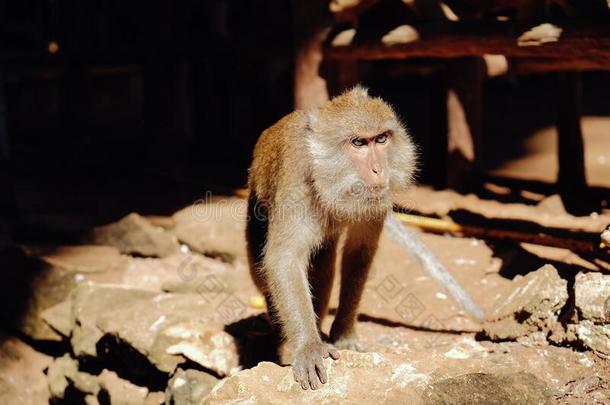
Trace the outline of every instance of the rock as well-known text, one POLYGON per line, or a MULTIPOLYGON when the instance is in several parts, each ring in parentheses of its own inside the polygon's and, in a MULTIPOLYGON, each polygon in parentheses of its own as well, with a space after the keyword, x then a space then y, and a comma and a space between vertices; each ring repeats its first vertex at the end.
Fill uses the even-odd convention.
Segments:
POLYGON ((48 367, 47 376, 52 397, 58 399, 63 399, 67 388, 71 385, 79 391, 85 394, 90 394, 96 396, 101 389, 96 376, 78 370, 78 361, 72 358, 68 353, 57 359, 48 367))
POLYGON ((421 405, 440 405, 449 404, 462 405, 479 404, 483 405, 494 404, 502 405, 549 404, 553 403, 550 390, 542 381, 532 374, 522 372, 505 375, 496 375, 485 373, 475 373, 463 375, 438 381, 430 385, 423 394, 421 405))
POLYGON ((25 253, 33 259, 34 263, 30 269, 15 269, 20 272, 31 271, 28 277, 31 290, 36 294, 28 294, 26 312, 22 317, 19 328, 25 334, 35 339, 60 341, 62 338, 61 334, 65 333, 65 321, 56 319, 65 310, 65 306, 57 308, 45 313, 46 310, 64 302, 69 296, 74 287, 88 280, 107 282, 120 280, 122 271, 126 263, 124 259, 115 248, 100 246, 62 246, 58 247, 25 247, 25 253), (56 329, 51 328, 44 320, 43 314, 46 319, 54 323, 56 329))
POLYGON ((94 244, 113 246, 117 248, 121 253, 128 254, 133 254, 150 257, 164 257, 176 253, 179 247, 176 237, 161 227, 152 225, 146 218, 142 217, 136 213, 131 213, 119 221, 108 225, 97 227, 93 230, 91 237, 94 244))
POLYGON ((169 216, 148 215, 148 216, 143 217, 151 224, 156 227, 160 227, 166 230, 171 230, 174 228, 175 224, 173 217, 169 216))
POLYGON ((55 360, 48 369, 47 374, 52 395, 55 401, 62 403, 74 401, 74 398, 69 398, 67 388, 71 387, 77 391, 80 398, 84 398, 86 404, 106 403, 132 405, 158 405, 164 402, 165 395, 161 392, 151 392, 145 387, 141 387, 119 377, 115 372, 104 369, 98 376, 79 371, 77 361, 67 354, 55 360))
POLYGON ((573 327, 579 340, 587 347, 599 353, 606 355, 610 355, 610 325, 597 325, 588 320, 584 320, 575 325, 569 325, 573 327))
POLYGON ((71 321, 72 317, 72 299, 70 298, 41 312, 40 317, 57 332, 65 337, 69 337, 72 329, 72 325, 71 321))
POLYGON ((511 288, 505 290, 495 301, 492 311, 488 312, 487 319, 484 325, 484 333, 494 340, 515 339, 522 338, 539 332, 554 333, 561 333, 563 329, 557 320, 557 316, 566 303, 568 298, 567 287, 567 282, 559 277, 556 269, 550 265, 545 265, 536 271, 514 280, 511 288))
MULTIPOLYGON (((247 305, 251 297, 257 294, 256 288, 251 281, 246 263, 232 265, 194 253, 178 253, 161 259, 145 258, 137 258, 121 255, 116 248, 103 246, 80 246, 76 247, 58 247, 53 249, 29 248, 28 253, 33 257, 36 267, 32 271, 37 294, 29 294, 20 299, 27 300, 26 313, 20 321, 20 328, 32 338, 58 341, 65 337, 69 337, 72 330, 71 290, 89 280, 120 285, 153 292, 170 291, 207 296, 210 307, 223 315, 227 323, 232 322, 234 317, 245 316, 259 311, 247 305)), ((17 299, 4 298, 11 307, 17 299)), ((86 350, 91 354, 93 350, 86 350)))
MULTIPOLYGON (((337 361, 325 360, 329 378, 329 382, 316 391, 303 391, 293 378, 290 367, 281 367, 264 361, 252 369, 242 371, 220 382, 205 399, 204 404, 229 404, 245 402, 272 404, 347 403, 372 403, 465 404, 551 404, 551 390, 545 382, 529 373, 521 372, 506 373, 476 372, 455 374, 448 365, 442 364, 460 361, 455 359, 439 358, 438 369, 429 361, 410 360, 407 356, 388 353, 360 353, 341 350, 341 358, 337 361)), ((489 363, 488 368, 493 369, 494 365, 489 363)))
POLYGON ((17 338, 0 335, 0 404, 36 405, 49 403, 50 394, 44 370, 51 364, 52 358, 36 351, 17 338))
POLYGON ((165 393, 163 392, 149 392, 149 393, 145 399, 144 404, 145 405, 161 405, 165 403, 165 393))
POLYGON ((85 403, 85 405, 100 405, 100 403, 97 396, 91 395, 86 395, 84 399, 85 403))
POLYGON ((136 302, 141 299, 149 299, 155 296, 156 292, 113 286, 104 286, 92 283, 86 283, 75 289, 74 294, 72 312, 72 321, 71 342, 74 354, 78 356, 97 356, 96 345, 105 333, 97 325, 97 316, 105 313, 109 313, 115 310, 127 310, 136 302))
POLYGON ((118 377, 116 373, 105 369, 98 377, 98 380, 101 388, 104 392, 99 395, 107 398, 109 403, 113 405, 144 405, 145 402, 148 395, 148 389, 144 387, 140 387, 118 377))
MULTIPOLYGON (((72 371, 71 363, 67 362, 64 357, 68 357, 70 359, 69 355, 65 355, 65 356, 54 361, 48 369, 47 373, 47 377, 49 381, 49 387, 52 398, 64 399, 64 394, 70 382, 69 382, 66 375, 72 371)), ((74 370, 75 372, 77 370, 77 366, 75 363, 74 370)))
POLYGON ((304 391, 294 380, 291 367, 283 367, 267 362, 262 362, 254 368, 242 371, 220 382, 205 399, 203 404, 231 404, 249 401, 268 404, 355 403, 415 403, 429 382, 429 376, 421 373, 406 359, 395 355, 374 353, 359 353, 348 351, 340 351, 340 361, 324 360, 329 382, 317 390, 304 391))
POLYGON ((245 261, 246 256, 245 224, 247 209, 246 200, 232 197, 223 198, 209 198, 186 208, 174 214, 175 225, 173 232, 181 242, 185 243, 193 250, 207 256, 216 257, 228 262, 233 262, 237 257, 245 261))
POLYGON ((177 369, 173 376, 169 381, 165 395, 165 404, 199 405, 205 396, 209 394, 212 389, 219 381, 217 378, 207 373, 190 369, 189 370, 177 369))
POLYGON ((610 275, 594 272, 588 273, 580 273, 576 275, 574 288, 575 294, 575 304, 582 318, 590 320, 596 323, 610 323, 610 275))
POLYGON ((180 355, 216 373, 221 376, 225 376, 236 372, 239 368, 239 357, 237 349, 237 345, 233 337, 224 331, 220 330, 209 329, 202 325, 195 322, 185 322, 183 323, 174 325, 164 330, 156 341, 153 350, 156 348, 161 352, 173 355, 180 355))
POLYGON ((558 404, 582 405, 592 405, 603 404, 610 396, 610 383, 599 376, 587 376, 589 377, 580 378, 567 384, 566 385, 562 393, 558 396, 557 401, 558 404))
POLYGON ((76 245, 72 246, 51 246, 47 247, 29 246, 24 248, 26 253, 32 257, 36 257, 51 266, 64 269, 76 273, 91 274, 105 272, 114 268, 121 267, 125 259, 120 254, 116 248, 106 246, 84 245, 76 245))
MULTIPOLYGON (((317 391, 304 391, 294 382, 291 367, 281 367, 272 363, 262 362, 254 368, 241 371, 221 381, 204 400, 204 404, 261 403, 267 404, 350 403, 356 404, 365 403, 421 403, 428 393, 430 400, 435 399, 434 392, 443 397, 455 391, 460 391, 454 399, 443 403, 474 403, 473 396, 478 394, 487 399, 496 389, 498 402, 477 402, 482 404, 493 403, 548 403, 552 396, 557 398, 574 393, 572 382, 598 377, 609 382, 610 374, 606 362, 589 352, 576 352, 569 348, 549 346, 539 347, 510 342, 498 343, 476 341, 472 338, 463 337, 447 344, 438 343, 431 346, 414 349, 387 344, 383 352, 358 353, 349 351, 340 351, 341 358, 336 361, 325 360, 325 365, 329 375, 329 382, 317 391)), ((596 395, 603 393, 604 388, 600 387, 596 395)))
POLYGON ((104 335, 111 335, 130 346, 147 358, 161 372, 171 372, 187 358, 221 375, 227 375, 238 368, 238 354, 234 339, 224 331, 224 324, 230 322, 226 315, 235 315, 237 310, 242 311, 234 304, 220 302, 228 308, 214 305, 213 296, 205 294, 167 294, 121 287, 86 284, 76 289, 74 297, 74 323, 72 337, 73 351, 78 355, 96 356, 96 345, 104 335))
POLYGON ((234 294, 246 303, 250 296, 257 293, 256 288, 250 278, 248 267, 245 263, 238 263, 230 264, 195 253, 180 253, 162 259, 140 258, 131 258, 123 276, 123 285, 146 290, 198 294, 213 291, 219 295, 228 294, 234 294))

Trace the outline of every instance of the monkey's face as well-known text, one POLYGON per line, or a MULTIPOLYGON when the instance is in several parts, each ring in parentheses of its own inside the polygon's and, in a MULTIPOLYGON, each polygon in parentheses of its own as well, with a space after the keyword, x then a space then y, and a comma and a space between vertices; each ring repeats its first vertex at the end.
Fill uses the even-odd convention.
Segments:
POLYGON ((415 151, 409 136, 390 106, 380 99, 370 97, 364 89, 358 87, 332 100, 326 105, 310 113, 308 117, 309 137, 309 150, 312 157, 312 165, 311 176, 320 201, 330 210, 353 219, 368 215, 384 215, 391 207, 394 194, 406 189, 411 183, 415 165, 415 151))
POLYGON ((366 134, 363 136, 357 135, 353 135, 349 140, 346 147, 347 151, 358 174, 367 188, 376 193, 382 194, 387 191, 389 184, 388 155, 387 151, 392 141, 392 131, 387 130, 380 133, 366 134))

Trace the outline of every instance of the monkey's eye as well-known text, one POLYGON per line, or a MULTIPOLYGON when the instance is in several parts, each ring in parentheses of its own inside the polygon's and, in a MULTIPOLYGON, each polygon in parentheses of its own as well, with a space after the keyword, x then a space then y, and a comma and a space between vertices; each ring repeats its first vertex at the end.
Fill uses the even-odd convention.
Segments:
POLYGON ((364 139, 357 137, 355 137, 351 139, 352 146, 353 145, 357 147, 361 147, 365 145, 366 143, 364 139))
POLYGON ((381 144, 386 143, 389 137, 389 134, 386 132, 379 135, 375 138, 375 142, 381 144))

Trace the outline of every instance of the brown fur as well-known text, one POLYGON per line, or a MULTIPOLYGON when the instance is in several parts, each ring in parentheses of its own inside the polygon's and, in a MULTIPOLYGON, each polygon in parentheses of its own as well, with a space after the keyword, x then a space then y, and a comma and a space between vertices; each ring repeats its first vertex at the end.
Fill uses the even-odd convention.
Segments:
POLYGON ((392 197, 409 186, 414 171, 415 153, 411 140, 390 106, 380 99, 370 97, 365 89, 356 87, 315 110, 293 112, 262 133, 254 151, 254 156, 249 175, 249 217, 247 233, 251 273, 256 284, 267 297, 271 316, 295 352, 293 367, 296 380, 305 388, 316 388, 327 379, 321 358, 339 356, 334 347, 320 340, 319 325, 326 314, 333 279, 338 237, 347 234, 342 256, 340 304, 329 336, 338 348, 358 348, 354 327, 358 306, 371 262, 375 253, 384 218, 391 209, 392 197), (387 158, 389 170, 389 189, 381 195, 364 187, 346 151, 349 138, 354 135, 369 136, 389 130, 393 135, 387 158))

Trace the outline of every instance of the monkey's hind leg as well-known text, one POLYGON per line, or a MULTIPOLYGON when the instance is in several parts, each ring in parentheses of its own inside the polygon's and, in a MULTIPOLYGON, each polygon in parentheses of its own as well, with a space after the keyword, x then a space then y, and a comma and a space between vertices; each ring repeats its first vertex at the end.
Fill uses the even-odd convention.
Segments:
POLYGON ((331 329, 330 338, 337 348, 361 351, 362 349, 358 341, 355 327, 358 308, 372 261, 376 252, 381 231, 383 227, 383 222, 374 222, 355 225, 349 228, 343 251, 341 277, 340 301, 336 316, 331 329))
MULTIPOLYGON (((247 250, 249 262, 249 267, 252 279, 259 290, 264 296, 267 307, 266 320, 269 325, 269 344, 276 348, 281 345, 282 341, 281 324, 277 316, 269 291, 267 281, 262 270, 264 258, 264 248, 267 240, 268 224, 268 219, 266 207, 257 199, 255 195, 251 192, 248 199, 248 214, 246 228, 247 250)), ((277 351, 274 358, 278 358, 277 351)))
POLYGON ((265 207, 256 197, 252 191, 248 199, 248 213, 246 229, 247 249, 251 276, 255 284, 264 297, 267 304, 270 323, 274 326, 279 325, 274 320, 271 298, 268 289, 268 285, 262 269, 264 258, 264 250, 267 238, 268 226, 268 222, 267 211, 265 207))
POLYGON ((310 263, 309 277, 312 293, 312 300, 317 320, 318 329, 320 330, 321 325, 328 311, 328 306, 334 278, 337 241, 336 237, 331 237, 325 241, 322 245, 312 256, 310 263))
POLYGON ((262 267, 264 259, 264 250, 267 238, 268 228, 268 216, 266 208, 257 198, 251 190, 248 200, 247 217, 246 231, 247 249, 250 273, 253 280, 258 289, 264 294, 268 290, 266 281, 263 275, 262 267))

